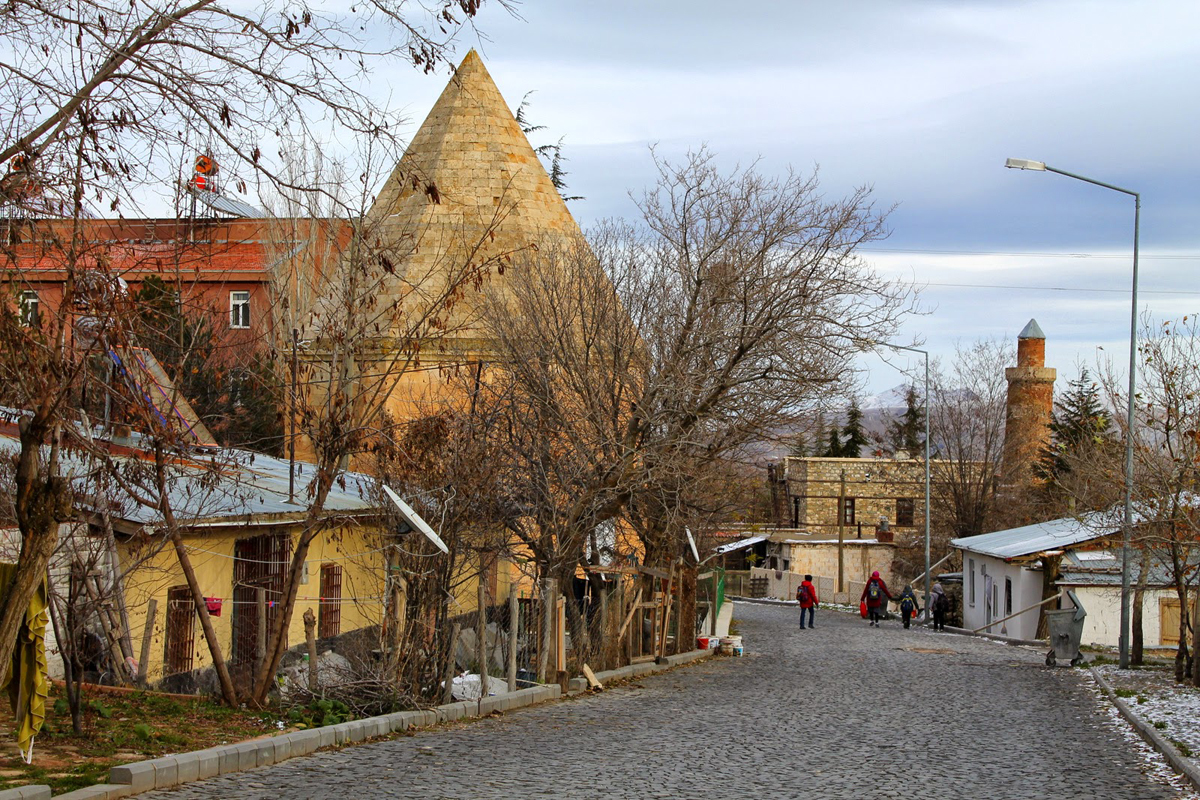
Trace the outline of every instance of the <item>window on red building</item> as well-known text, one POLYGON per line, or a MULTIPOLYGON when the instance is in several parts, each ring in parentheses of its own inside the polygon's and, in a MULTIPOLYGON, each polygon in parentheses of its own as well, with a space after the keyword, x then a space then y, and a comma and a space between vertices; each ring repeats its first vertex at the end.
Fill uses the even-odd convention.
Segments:
POLYGON ((250 293, 246 291, 231 291, 230 296, 230 328, 243 329, 250 327, 250 293))

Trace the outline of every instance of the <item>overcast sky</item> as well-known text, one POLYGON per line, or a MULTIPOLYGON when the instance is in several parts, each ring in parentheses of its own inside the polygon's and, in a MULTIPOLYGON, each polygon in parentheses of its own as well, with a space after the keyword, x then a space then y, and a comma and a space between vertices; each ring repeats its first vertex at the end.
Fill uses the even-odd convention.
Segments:
MULTIPOLYGON (((671 157, 705 143, 730 165, 758 160, 765 173, 819 166, 825 191, 838 195, 866 183, 881 206, 896 206, 889 219, 892 236, 864 253, 875 265, 923 284, 924 315, 909 322, 900 341, 924 340, 935 356, 951 353, 956 340, 1014 336, 1033 317, 1047 334, 1047 365, 1059 368, 1060 390, 1080 362, 1094 363, 1099 347, 1122 363, 1128 356, 1133 198, 1052 174, 1003 169, 1006 156, 1032 159, 1142 193, 1140 309, 1162 319, 1200 311, 1200 91, 1200 4, 1195 1, 947 2, 912 0, 729 3, 704 0, 526 0, 513 16, 486 2, 477 24, 486 39, 463 36, 457 59, 476 46, 511 107, 532 90, 529 118, 547 129, 533 136, 535 146, 563 137, 570 193, 586 197, 569 205, 583 227, 605 216, 634 216, 630 195, 653 181, 648 145, 671 157)), ((406 115, 414 131, 446 83, 445 72, 427 76, 398 67, 388 77, 391 108, 406 115)), ((879 391, 903 380, 891 366, 865 359, 867 392, 879 391)))

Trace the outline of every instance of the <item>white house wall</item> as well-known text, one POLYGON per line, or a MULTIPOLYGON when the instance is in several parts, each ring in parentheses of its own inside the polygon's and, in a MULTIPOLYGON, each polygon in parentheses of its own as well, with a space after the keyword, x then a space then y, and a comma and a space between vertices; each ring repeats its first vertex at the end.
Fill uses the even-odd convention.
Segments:
POLYGON ((988 599, 984 594, 988 576, 992 578, 994 605, 990 618, 993 624, 984 631, 1022 639, 1032 639, 1036 634, 1038 611, 1033 609, 1004 622, 995 622, 1006 616, 1005 605, 1005 579, 1012 581, 1012 612, 1017 612, 1038 602, 1042 596, 1042 573, 1040 569, 1031 569, 993 557, 963 551, 963 621, 965 629, 972 630, 982 628, 988 624, 988 599), (974 577, 974 599, 972 595, 972 573, 974 577))
MULTIPOLYGON (((1071 587, 1087 612, 1081 641, 1086 644, 1117 648, 1119 644, 1120 618, 1120 589, 1114 586, 1098 587, 1071 587)), ((1174 651, 1174 644, 1163 645, 1161 638, 1162 632, 1160 599, 1177 599, 1174 589, 1146 589, 1143 600, 1143 642, 1146 649, 1167 648, 1174 651)))

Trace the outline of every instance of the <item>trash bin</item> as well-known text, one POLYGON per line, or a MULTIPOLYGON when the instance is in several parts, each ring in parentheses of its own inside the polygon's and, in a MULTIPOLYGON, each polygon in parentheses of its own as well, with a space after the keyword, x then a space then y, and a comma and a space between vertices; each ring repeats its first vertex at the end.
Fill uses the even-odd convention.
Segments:
POLYGON ((1072 591, 1068 591, 1067 595, 1076 608, 1046 611, 1049 639, 1051 647, 1046 657, 1046 666, 1054 666, 1057 659, 1069 659, 1071 666, 1078 666, 1083 660, 1080 648, 1083 626, 1086 612, 1072 591))

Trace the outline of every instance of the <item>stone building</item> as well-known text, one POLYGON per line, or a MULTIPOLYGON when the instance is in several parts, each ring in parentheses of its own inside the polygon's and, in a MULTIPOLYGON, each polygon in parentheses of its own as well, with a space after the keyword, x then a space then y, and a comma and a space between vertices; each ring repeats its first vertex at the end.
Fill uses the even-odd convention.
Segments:
POLYGON ((846 539, 874 538, 878 527, 886 521, 886 529, 894 535, 923 530, 925 510, 924 493, 924 464, 920 459, 789 457, 771 466, 769 473, 777 526, 804 530, 822 537, 837 537, 839 525, 846 539))

